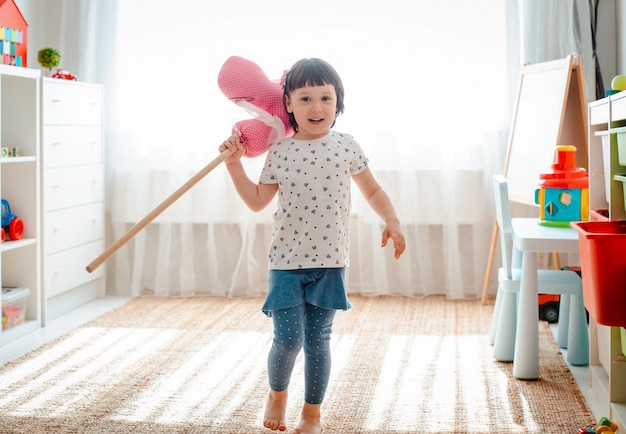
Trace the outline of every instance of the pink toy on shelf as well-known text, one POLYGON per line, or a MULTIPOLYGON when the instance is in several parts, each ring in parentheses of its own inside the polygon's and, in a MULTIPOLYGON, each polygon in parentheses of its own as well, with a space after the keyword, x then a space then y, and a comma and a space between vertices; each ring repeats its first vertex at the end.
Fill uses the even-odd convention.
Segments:
MULTIPOLYGON (((279 83, 270 80, 258 65, 248 60, 233 55, 223 64, 218 77, 218 85, 227 98, 257 115, 257 118, 238 122, 233 130, 239 134, 246 149, 245 156, 250 157, 258 156, 266 152, 270 144, 281 138, 291 136, 293 132, 282 102, 283 90, 279 83)), ((125 234, 87 265, 86 270, 91 273, 148 224, 228 157, 232 153, 225 151, 207 165, 136 224, 125 234)))

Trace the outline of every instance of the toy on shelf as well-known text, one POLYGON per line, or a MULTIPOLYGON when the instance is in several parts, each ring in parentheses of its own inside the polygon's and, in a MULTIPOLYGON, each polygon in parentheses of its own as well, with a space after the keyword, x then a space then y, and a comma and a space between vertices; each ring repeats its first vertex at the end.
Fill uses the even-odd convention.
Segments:
POLYGON ((575 165, 575 155, 576 147, 569 145, 561 145, 556 147, 555 156, 555 161, 552 165, 552 173, 540 174, 539 188, 535 192, 535 203, 540 205, 540 224, 548 226, 569 227, 571 221, 587 221, 589 216, 588 205, 588 187, 589 183, 587 171, 575 165))
POLYGON ((5 330, 13 328, 22 324, 26 318, 26 312, 27 306, 26 302, 27 298, 30 294, 30 290, 26 288, 8 287, 6 288, 2 287, 2 329, 5 330))
POLYGON ((4 158, 19 157, 21 156, 21 152, 19 147, 2 147, 1 150, 0 157, 4 158))
POLYGON ((1 224, 3 231, 3 242, 6 236, 10 239, 15 241, 21 239, 23 235, 24 231, 24 225, 22 219, 18 217, 11 213, 10 206, 8 201, 2 198, 1 203, 2 212, 1 210, 1 224))
POLYGON ((27 67, 27 50, 28 42, 27 37, 28 31, 28 25, 16 4, 14 0, 2 0, 0 3, 0 64, 22 67, 27 67))
POLYGON ((77 77, 69 72, 67 69, 57 69, 57 71, 50 77, 54 78, 77 81, 77 77))

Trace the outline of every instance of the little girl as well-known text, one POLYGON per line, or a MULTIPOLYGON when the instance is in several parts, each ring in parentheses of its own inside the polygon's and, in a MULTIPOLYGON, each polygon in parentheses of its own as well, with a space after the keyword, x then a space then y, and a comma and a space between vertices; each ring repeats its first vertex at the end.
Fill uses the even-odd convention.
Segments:
POLYGON ((295 133, 291 138, 283 139, 270 146, 258 185, 248 178, 240 160, 245 149, 238 135, 233 135, 220 146, 220 153, 227 149, 234 152, 225 161, 237 192, 251 210, 258 211, 266 207, 278 192, 278 205, 274 215, 273 239, 270 247, 268 292, 262 311, 274 321, 274 335, 267 366, 270 390, 265 411, 264 426, 273 430, 286 431, 285 417, 289 382, 297 355, 304 348, 305 395, 300 419, 294 433, 321 434, 321 407, 328 384, 331 366, 330 341, 335 311, 349 309, 351 305, 346 292, 345 269, 349 264, 351 198, 351 178, 373 209, 385 223, 381 246, 386 246, 389 239, 393 242, 395 258, 400 258, 405 248, 405 242, 397 215, 387 194, 376 181, 368 167, 368 160, 358 143, 349 135, 331 130, 337 116, 344 111, 344 90, 340 78, 332 66, 322 60, 313 58, 299 60, 287 73, 284 80, 284 105, 295 133))

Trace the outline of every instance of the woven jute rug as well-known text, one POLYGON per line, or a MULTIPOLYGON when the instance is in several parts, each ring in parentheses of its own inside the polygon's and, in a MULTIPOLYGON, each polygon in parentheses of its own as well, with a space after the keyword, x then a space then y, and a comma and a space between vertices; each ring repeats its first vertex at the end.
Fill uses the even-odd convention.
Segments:
MULTIPOLYGON (((266 356, 271 343, 271 321, 260 312, 262 299, 228 299, 212 297, 172 298, 146 297, 137 299, 0 368, 0 433, 270 433, 261 424, 267 391, 266 356)), ((521 381, 512 377, 512 364, 495 362, 487 336, 493 307, 476 301, 453 301, 437 296, 420 299, 352 296, 353 309, 338 313, 334 326, 332 377, 323 409, 324 433, 574 433, 580 427, 593 425, 595 421, 561 355, 546 323, 540 323, 540 380, 521 381)), ((292 380, 287 420, 289 427, 297 423, 303 396, 302 360, 298 361, 292 380)))

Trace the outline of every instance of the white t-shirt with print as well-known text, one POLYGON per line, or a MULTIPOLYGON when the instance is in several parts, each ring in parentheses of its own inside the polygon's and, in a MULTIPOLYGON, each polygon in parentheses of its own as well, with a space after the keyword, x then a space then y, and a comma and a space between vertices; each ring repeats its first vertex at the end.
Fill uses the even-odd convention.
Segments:
POLYGON ((358 143, 350 135, 332 131, 324 137, 313 140, 284 139, 270 146, 259 182, 263 184, 278 183, 278 207, 274 214, 274 229, 269 255, 269 268, 278 270, 345 267, 349 265, 350 220, 351 204, 351 176, 359 173, 367 167, 368 160, 358 143))

